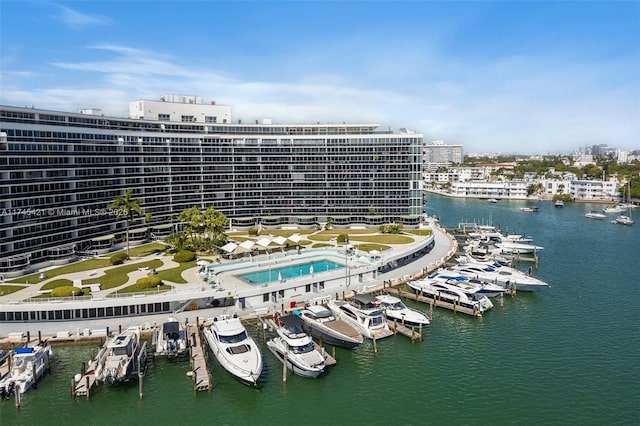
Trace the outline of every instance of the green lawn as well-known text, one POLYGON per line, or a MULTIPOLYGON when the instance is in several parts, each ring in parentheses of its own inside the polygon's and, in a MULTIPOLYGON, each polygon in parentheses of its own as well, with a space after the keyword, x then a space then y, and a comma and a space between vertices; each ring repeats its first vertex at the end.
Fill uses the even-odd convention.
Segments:
POLYGON ((113 288, 125 284, 128 280, 128 275, 129 273, 138 269, 146 267, 150 269, 155 268, 160 268, 164 263, 158 259, 154 260, 151 260, 119 266, 105 270, 105 275, 99 277, 88 279, 82 281, 83 284, 101 284, 101 289, 103 290, 113 288))
POLYGON ((26 287, 22 286, 2 285, 0 285, 0 296, 2 296, 7 295, 22 289, 26 287))
POLYGON ((197 267, 195 259, 194 261, 183 263, 178 267, 165 270, 159 271, 158 272, 159 277, 164 281, 181 284, 187 283, 187 281, 182 278, 181 273, 185 270, 190 268, 197 267))
POLYGON ((63 279, 59 279, 53 280, 45 284, 41 287, 41 290, 51 290, 57 287, 64 286, 70 286, 74 284, 71 280, 62 278, 63 279))

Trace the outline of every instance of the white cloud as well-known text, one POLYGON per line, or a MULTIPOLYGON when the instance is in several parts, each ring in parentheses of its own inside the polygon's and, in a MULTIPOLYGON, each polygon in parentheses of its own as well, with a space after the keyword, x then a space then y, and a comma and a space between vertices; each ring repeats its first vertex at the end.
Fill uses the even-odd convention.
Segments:
POLYGON ((111 20, 106 17, 98 15, 87 15, 65 6, 60 5, 56 5, 58 8, 60 13, 54 17, 59 20, 69 27, 75 29, 81 28, 82 27, 98 25, 102 26, 111 24, 111 20))

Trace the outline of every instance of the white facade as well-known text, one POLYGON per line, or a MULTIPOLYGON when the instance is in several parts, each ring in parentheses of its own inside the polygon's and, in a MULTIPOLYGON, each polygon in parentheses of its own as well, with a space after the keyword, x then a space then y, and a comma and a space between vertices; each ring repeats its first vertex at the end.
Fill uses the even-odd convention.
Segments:
POLYGON ((451 195, 459 197, 484 198, 519 199, 526 199, 528 183, 523 181, 508 181, 506 182, 456 182, 451 185, 450 192, 451 195))
POLYGON ((450 163, 462 163, 463 159, 463 145, 456 145, 446 144, 442 141, 433 141, 429 144, 425 145, 424 150, 424 164, 435 163, 450 163))
POLYGON ((139 119, 164 121, 179 122, 214 123, 222 124, 231 123, 231 106, 217 105, 213 102, 206 104, 202 103, 202 99, 197 96, 168 95, 161 97, 159 101, 153 100, 138 100, 129 103, 129 114, 130 118, 139 119))
POLYGON ((579 200, 618 200, 619 197, 618 186, 617 182, 592 180, 575 180, 571 182, 571 194, 574 199, 579 200))

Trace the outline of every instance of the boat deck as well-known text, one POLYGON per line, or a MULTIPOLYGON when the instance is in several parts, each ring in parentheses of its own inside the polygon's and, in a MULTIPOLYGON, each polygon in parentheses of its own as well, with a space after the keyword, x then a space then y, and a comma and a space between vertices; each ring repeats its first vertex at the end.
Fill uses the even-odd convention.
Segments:
POLYGON ((347 323, 342 320, 338 319, 338 320, 330 322, 324 323, 328 327, 344 335, 348 336, 352 338, 356 339, 361 335, 354 328, 347 323))

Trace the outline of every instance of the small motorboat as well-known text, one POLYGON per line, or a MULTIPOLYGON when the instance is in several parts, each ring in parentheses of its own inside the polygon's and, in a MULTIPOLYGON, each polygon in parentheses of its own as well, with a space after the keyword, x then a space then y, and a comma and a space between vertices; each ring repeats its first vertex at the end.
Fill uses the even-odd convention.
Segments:
POLYGON ((141 331, 139 327, 130 327, 109 341, 100 349, 96 358, 96 364, 95 375, 97 382, 111 384, 128 380, 136 369, 135 366, 136 358, 140 351, 139 350, 141 331))
POLYGON ((170 318, 155 331, 154 338, 156 344, 155 349, 155 355, 163 355, 170 358, 174 358, 184 354, 187 352, 186 332, 184 325, 174 318, 170 318))
POLYGON ((13 351, 10 371, 0 381, 0 399, 8 399, 15 393, 23 394, 29 389, 46 373, 51 357, 53 353, 51 347, 47 344, 40 344, 35 346, 16 348, 13 351))

